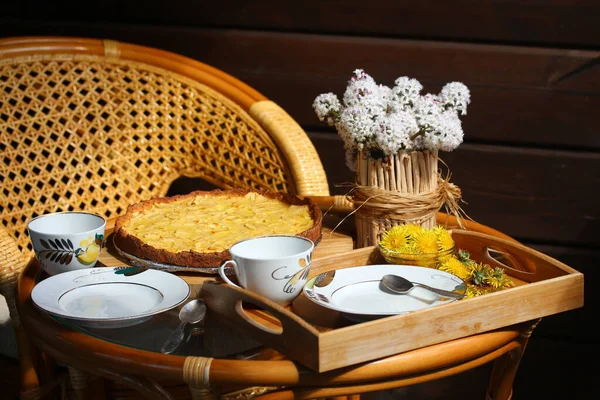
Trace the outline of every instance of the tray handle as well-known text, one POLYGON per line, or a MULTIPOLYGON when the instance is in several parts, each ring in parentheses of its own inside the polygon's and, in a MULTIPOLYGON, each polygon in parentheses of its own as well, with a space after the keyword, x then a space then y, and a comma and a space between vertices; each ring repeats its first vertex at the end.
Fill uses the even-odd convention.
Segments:
POLYGON ((252 338, 308 365, 318 365, 317 359, 318 355, 306 350, 318 348, 318 330, 290 310, 248 290, 221 283, 205 282, 200 294, 209 309, 226 324, 243 332, 252 338), (252 305, 260 309, 244 307, 244 304, 252 305))
POLYGON ((457 229, 452 231, 452 236, 458 249, 468 250, 472 259, 486 263, 493 267, 499 267, 505 269, 509 275, 527 282, 536 282, 578 272, 572 268, 547 255, 514 241, 482 233, 457 229), (501 262, 489 252, 499 253, 507 261, 501 262))
POLYGON ((243 307, 243 302, 239 299, 235 304, 234 308, 237 315, 248 323, 254 326, 258 329, 271 334, 278 335, 283 332, 283 329, 280 325, 276 328, 271 328, 258 322, 249 316, 246 312, 243 307))

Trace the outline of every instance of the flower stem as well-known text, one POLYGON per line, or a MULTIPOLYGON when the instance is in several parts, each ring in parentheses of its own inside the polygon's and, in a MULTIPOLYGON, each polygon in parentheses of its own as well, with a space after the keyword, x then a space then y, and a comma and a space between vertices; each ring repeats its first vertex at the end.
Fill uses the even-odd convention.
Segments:
POLYGON ((420 130, 412 136, 410 138, 411 142, 412 141, 419 137, 424 135, 426 130, 422 129, 420 130))

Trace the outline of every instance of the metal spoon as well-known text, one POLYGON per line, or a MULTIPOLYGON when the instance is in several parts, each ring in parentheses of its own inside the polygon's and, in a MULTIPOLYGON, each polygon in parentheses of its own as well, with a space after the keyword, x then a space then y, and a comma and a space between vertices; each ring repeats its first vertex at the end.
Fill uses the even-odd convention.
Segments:
POLYGON ((455 298, 459 299, 465 297, 465 294, 455 293, 457 292, 448 291, 436 288, 423 284, 410 281, 403 277, 397 275, 389 274, 384 276, 381 281, 384 286, 388 289, 396 293, 401 294, 405 294, 415 287, 422 287, 430 291, 445 297, 455 298))
POLYGON ((204 317, 206 313, 206 306, 201 299, 195 299, 184 305, 180 311, 179 316, 181 322, 177 328, 163 346, 161 350, 162 353, 169 354, 176 350, 183 340, 185 336, 184 333, 184 329, 187 323, 194 324, 200 322, 204 317))

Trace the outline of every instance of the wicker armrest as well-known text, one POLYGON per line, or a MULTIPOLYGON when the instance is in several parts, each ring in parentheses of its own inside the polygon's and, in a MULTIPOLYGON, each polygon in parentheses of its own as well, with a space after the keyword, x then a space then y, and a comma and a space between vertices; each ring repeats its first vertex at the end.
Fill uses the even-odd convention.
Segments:
POLYGON ((16 292, 16 285, 18 277, 21 272, 26 265, 27 261, 18 247, 16 242, 4 226, 0 226, 0 293, 6 298, 11 310, 11 318, 13 315, 13 308, 16 292))
POLYGON ((272 101, 265 100, 254 103, 250 108, 250 115, 260 123, 271 135, 285 156, 289 160, 291 172, 296 185, 297 193, 301 195, 314 195, 325 196, 329 195, 329 189, 326 174, 318 154, 313 144, 301 126, 283 109, 272 101))

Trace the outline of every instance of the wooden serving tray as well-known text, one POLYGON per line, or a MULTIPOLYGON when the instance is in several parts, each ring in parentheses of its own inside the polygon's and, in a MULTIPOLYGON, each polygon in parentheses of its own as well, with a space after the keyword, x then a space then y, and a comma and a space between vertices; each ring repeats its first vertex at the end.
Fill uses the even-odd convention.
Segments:
MULTIPOLYGON (((205 282, 200 293, 213 315, 231 327, 272 348, 316 371, 323 372, 404 352, 423 347, 496 329, 582 307, 584 282, 583 274, 552 258, 516 242, 477 232, 454 230, 452 234, 458 248, 469 251, 472 259, 505 269, 515 283, 515 287, 406 314, 392 316, 358 324, 349 322, 335 311, 318 306, 301 295, 294 302, 291 307, 282 307, 249 291, 214 282, 205 282)), ((375 246, 322 258, 313 262, 309 278, 331 270, 363 265, 386 264, 375 246)))

